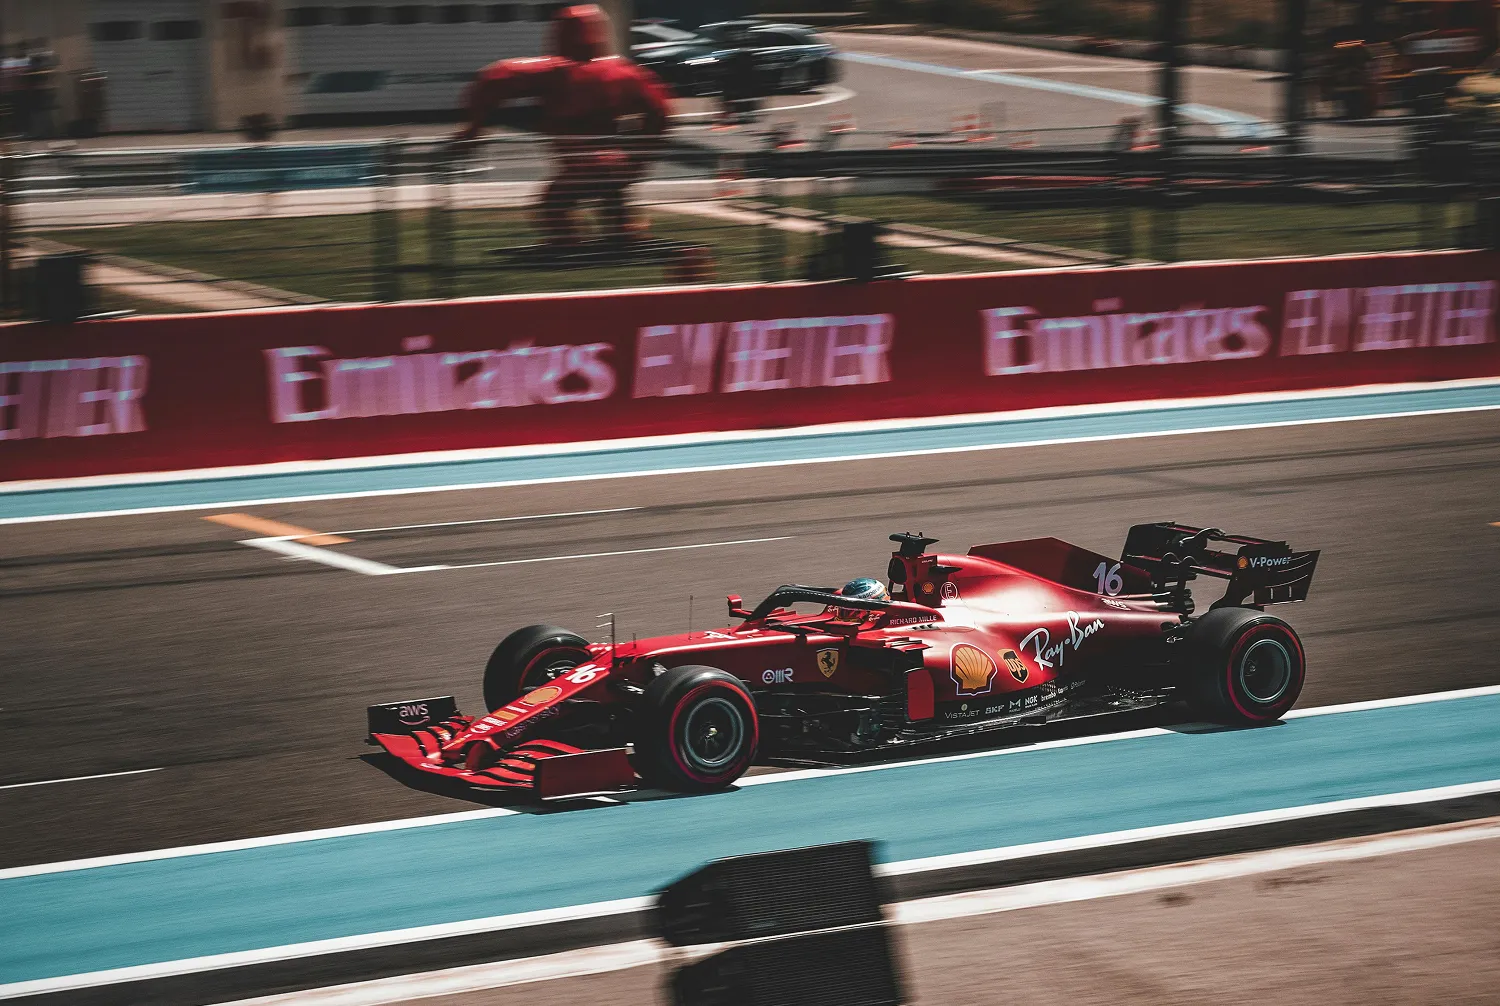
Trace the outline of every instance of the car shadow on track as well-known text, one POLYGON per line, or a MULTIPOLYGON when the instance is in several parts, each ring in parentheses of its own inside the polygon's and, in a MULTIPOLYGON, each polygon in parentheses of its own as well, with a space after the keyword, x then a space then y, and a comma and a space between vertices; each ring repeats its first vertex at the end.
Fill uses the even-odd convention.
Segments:
POLYGON ((622 804, 687 798, 693 795, 645 788, 608 794, 554 799, 543 801, 524 791, 493 790, 468 785, 463 782, 421 772, 382 751, 363 754, 359 758, 409 788, 486 807, 504 808, 519 813, 540 815, 591 809, 597 810, 622 804))
POLYGON ((1192 735, 1258 730, 1284 726, 1284 721, 1278 720, 1271 723, 1263 724, 1226 724, 1207 722, 1187 722, 1162 724, 1162 728, 1177 733, 1192 735))
MULTIPOLYGON (((1151 727, 1188 735, 1254 730, 1266 727, 1226 725, 1195 720, 1184 708, 1169 707, 1143 711, 1115 713, 1107 717, 1108 729, 1101 730, 1103 717, 1018 728, 1008 736, 991 734, 951 739, 902 749, 898 752, 882 751, 836 761, 770 757, 757 760, 756 778, 792 770, 813 768, 832 771, 884 765, 894 767, 908 761, 958 756, 978 751, 1024 750, 1042 743, 1092 736, 1099 736, 1151 727)), ((409 788, 486 807, 502 808, 525 814, 543 815, 695 797, 689 794, 648 788, 543 801, 526 791, 486 789, 418 771, 383 751, 362 754, 361 759, 409 788)))

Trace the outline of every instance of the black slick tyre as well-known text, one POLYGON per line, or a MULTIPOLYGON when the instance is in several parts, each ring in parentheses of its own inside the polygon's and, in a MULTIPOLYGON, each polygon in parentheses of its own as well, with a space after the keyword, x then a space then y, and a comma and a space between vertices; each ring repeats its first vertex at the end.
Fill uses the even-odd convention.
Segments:
POLYGON ((651 681, 641 699, 640 714, 636 720, 635 753, 636 771, 654 787, 687 792, 701 792, 724 788, 733 782, 749 768, 758 744, 758 721, 752 697, 741 680, 721 670, 703 665, 689 665, 667 670, 651 681))
POLYGON ((1245 725, 1257 725, 1275 722, 1291 709, 1300 695, 1305 679, 1305 656, 1299 637, 1285 621, 1259 611, 1240 608, 1213 609, 1195 623, 1189 641, 1188 695, 1196 713, 1213 721, 1245 725))
POLYGON ((518 629, 506 637, 493 652, 486 666, 483 687, 487 711, 493 711, 560 675, 588 659, 587 640, 577 634, 555 626, 538 624, 518 629))

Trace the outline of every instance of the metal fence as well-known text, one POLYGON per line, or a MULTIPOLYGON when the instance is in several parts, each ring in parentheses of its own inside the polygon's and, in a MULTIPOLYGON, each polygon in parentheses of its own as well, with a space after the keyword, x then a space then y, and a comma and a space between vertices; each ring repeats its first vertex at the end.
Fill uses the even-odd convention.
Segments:
POLYGON ((1006 132, 971 120, 943 133, 828 131, 802 139, 782 127, 733 130, 705 141, 632 148, 619 138, 554 141, 506 134, 462 149, 433 141, 40 152, 0 158, 0 278, 9 310, 25 310, 28 267, 42 256, 86 252, 97 310, 191 311, 726 282, 775 282, 842 275, 830 237, 855 220, 876 220, 888 274, 950 273, 1205 259, 1272 257, 1468 246, 1487 239, 1480 206, 1492 188, 1483 146, 1416 124, 1304 139, 1297 148, 1265 126, 1164 136, 1131 123, 1107 129, 1006 132))

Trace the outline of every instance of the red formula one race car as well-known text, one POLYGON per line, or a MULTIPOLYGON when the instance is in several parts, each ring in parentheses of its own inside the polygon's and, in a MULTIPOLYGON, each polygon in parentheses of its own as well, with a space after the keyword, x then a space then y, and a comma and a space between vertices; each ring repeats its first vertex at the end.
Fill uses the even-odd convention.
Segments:
POLYGON ((1252 725, 1275 721, 1295 703, 1305 681, 1304 653, 1296 632, 1264 606, 1306 599, 1319 552, 1295 552, 1284 543, 1163 522, 1132 527, 1119 561, 1050 537, 978 546, 961 556, 928 554, 933 538, 897 533, 886 587, 863 580, 869 591, 785 585, 750 610, 730 595, 729 613, 740 625, 625 643, 594 643, 558 627, 535 625, 512 632, 495 650, 484 673, 486 716, 460 716, 451 697, 381 704, 369 708, 370 740, 412 768, 478 786, 524 790, 548 798, 646 785, 684 791, 711 790, 731 785, 757 758, 830 762, 871 751, 892 751, 963 735, 1141 709, 1185 698, 1204 719, 1252 725), (1201 574, 1228 580, 1225 595, 1197 617, 1188 584, 1201 574))

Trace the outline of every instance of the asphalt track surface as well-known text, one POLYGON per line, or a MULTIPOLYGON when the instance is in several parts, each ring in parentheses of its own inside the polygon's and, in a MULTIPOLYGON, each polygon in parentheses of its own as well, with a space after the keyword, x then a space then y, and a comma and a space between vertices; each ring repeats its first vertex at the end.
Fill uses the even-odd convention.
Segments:
POLYGON ((1494 637, 1500 591, 1500 411, 917 457, 236 508, 320 532, 394 528, 358 534, 338 552, 399 566, 517 563, 378 578, 242 546, 245 534, 196 511, 0 526, 0 731, 5 755, 0 784, 0 867, 465 810, 474 798, 407 787, 363 756, 363 707, 372 701, 454 692, 464 707, 478 707, 480 668, 505 632, 533 621, 555 622, 597 637, 597 613, 613 609, 622 633, 652 634, 685 626, 691 595, 696 627, 721 624, 724 593, 757 597, 785 581, 836 583, 883 569, 892 530, 923 530, 957 551, 979 542, 1052 534, 1110 553, 1132 522, 1174 519, 1277 537, 1325 550, 1310 601, 1286 612, 1305 637, 1311 668, 1303 706, 1500 683, 1494 637), (522 560, 756 539, 750 544, 518 563, 522 560), (450 523, 623 506, 627 512, 497 523, 450 523), (57 783, 53 780, 151 769, 140 774, 57 783))

